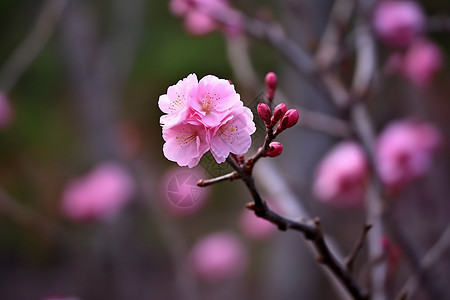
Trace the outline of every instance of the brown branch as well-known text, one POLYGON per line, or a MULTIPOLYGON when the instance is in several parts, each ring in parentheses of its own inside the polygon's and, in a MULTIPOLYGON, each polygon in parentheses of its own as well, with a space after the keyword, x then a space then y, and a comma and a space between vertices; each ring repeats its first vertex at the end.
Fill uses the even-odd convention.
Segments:
POLYGON ((367 293, 363 292, 350 273, 335 257, 331 252, 324 238, 324 234, 320 225, 320 221, 317 217, 313 220, 293 220, 282 216, 271 210, 266 203, 261 197, 255 185, 253 176, 248 170, 245 165, 241 167, 232 158, 228 157, 227 161, 231 166, 240 176, 244 182, 252 196, 254 202, 247 205, 249 209, 253 210, 258 217, 265 219, 278 227, 282 231, 290 229, 303 233, 304 237, 314 245, 318 255, 318 262, 325 265, 339 280, 353 297, 355 299, 368 299, 367 293))
POLYGON ((224 181, 232 181, 236 179, 239 179, 240 177, 237 172, 232 172, 221 176, 210 179, 202 179, 197 182, 197 185, 200 187, 206 187, 210 185, 224 181))
POLYGON ((372 227, 372 225, 370 224, 366 224, 363 228, 363 229, 360 236, 349 255, 345 260, 345 264, 348 271, 352 273, 353 267, 353 265, 355 261, 357 256, 362 248, 363 244, 366 239, 367 234, 372 227))

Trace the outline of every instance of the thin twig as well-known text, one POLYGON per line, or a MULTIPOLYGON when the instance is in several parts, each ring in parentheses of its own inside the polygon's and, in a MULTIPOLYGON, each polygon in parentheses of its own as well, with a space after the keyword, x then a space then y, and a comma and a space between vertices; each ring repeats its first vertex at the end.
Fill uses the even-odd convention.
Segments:
POLYGON ((417 271, 409 278, 405 284, 400 290, 399 295, 402 295, 406 293, 410 296, 414 294, 418 287, 418 279, 423 276, 424 272, 434 266, 450 248, 450 223, 444 231, 438 240, 424 256, 417 271))
POLYGON ((197 185, 200 187, 206 187, 210 185, 224 181, 232 181, 240 178, 237 172, 232 172, 221 176, 210 179, 202 179, 197 182, 197 185))
POLYGON ((345 260, 345 264, 348 271, 351 272, 353 271, 353 265, 355 261, 358 254, 359 254, 366 239, 366 236, 372 226, 371 224, 366 224, 363 228, 363 229, 360 236, 349 255, 345 260))
POLYGON ((316 61, 322 70, 327 68, 336 61, 340 48, 339 42, 351 16, 355 5, 355 0, 336 0, 333 5, 329 18, 328 23, 318 45, 315 56, 316 61))

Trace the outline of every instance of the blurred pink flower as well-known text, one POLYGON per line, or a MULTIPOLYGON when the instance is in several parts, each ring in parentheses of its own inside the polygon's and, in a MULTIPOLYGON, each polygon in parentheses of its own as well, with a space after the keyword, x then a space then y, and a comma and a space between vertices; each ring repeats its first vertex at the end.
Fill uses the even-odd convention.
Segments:
POLYGON ((64 191, 62 198, 62 209, 65 215, 74 220, 105 219, 111 218, 115 216, 131 198, 135 188, 131 176, 118 163, 108 162, 100 165, 88 174, 83 177, 77 178, 69 182, 64 191))
POLYGON ((403 61, 402 74, 414 84, 423 87, 428 85, 432 79, 434 74, 443 66, 443 55, 440 49, 436 45, 429 41, 424 39, 418 39, 411 44, 406 53, 403 61))
POLYGON ((277 231, 277 227, 273 224, 268 221, 258 217, 251 210, 245 209, 241 214, 239 220, 239 226, 242 232, 248 237, 254 240, 262 241, 269 237, 277 231))
POLYGON ((175 216, 182 216, 191 215, 199 211, 205 205, 209 192, 209 187, 198 187, 197 182, 204 177, 204 173, 196 169, 174 168, 165 172, 160 183, 160 199, 164 201, 164 205, 169 213, 175 216))
POLYGON ((405 1, 401 0, 397 1, 388 0, 386 1, 380 1, 378 5, 376 6, 373 17, 373 26, 376 33, 384 42, 391 45, 401 47, 407 46, 424 28, 425 20, 424 14, 421 7, 416 3, 412 1, 405 1))
POLYGON ((316 171, 313 184, 312 191, 314 195, 318 200, 338 206, 342 207, 355 206, 362 204, 364 197, 366 185, 369 173, 368 166, 365 155, 359 144, 352 142, 345 141, 340 143, 331 150, 320 163, 316 171))
POLYGON ((185 79, 170 87, 166 95, 162 95, 159 99, 159 108, 168 115, 161 116, 161 125, 163 129, 163 138, 166 142, 163 148, 164 154, 169 160, 177 162, 181 166, 187 166, 191 168, 197 165, 203 156, 209 149, 218 163, 222 163, 230 153, 241 154, 247 152, 251 144, 250 136, 256 129, 250 109, 244 106, 233 86, 228 80, 220 79, 212 75, 207 75, 197 82, 196 74, 191 74, 185 79))
POLYGON ((247 255, 244 247, 239 240, 234 234, 227 232, 216 232, 205 237, 196 244, 192 250, 190 258, 191 260, 191 265, 196 274, 205 281, 212 283, 232 278, 232 277, 241 275, 245 270, 247 263, 247 255))
POLYGON ((12 121, 14 114, 13 109, 8 98, 7 97, 4 93, 0 91, 0 128, 3 128, 8 126, 12 121))
POLYGON ((241 30, 241 17, 239 13, 230 7, 228 1, 224 0, 170 0, 169 7, 173 14, 184 17, 184 24, 187 31, 194 35, 204 35, 221 28, 221 24, 216 19, 218 15, 222 21, 223 20, 227 22, 224 29, 227 34, 233 35, 238 34, 241 30))
POLYGON ((397 191, 405 187, 405 185, 427 173, 431 165, 432 155, 441 143, 441 136, 438 130, 433 125, 421 121, 408 119, 394 122, 388 125, 383 132, 379 136, 376 149, 378 169, 382 181, 393 191, 397 191))

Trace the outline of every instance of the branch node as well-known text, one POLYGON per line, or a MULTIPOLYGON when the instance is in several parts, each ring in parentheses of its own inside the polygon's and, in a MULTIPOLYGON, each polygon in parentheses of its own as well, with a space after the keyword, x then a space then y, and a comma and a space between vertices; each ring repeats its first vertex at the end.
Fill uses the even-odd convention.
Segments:
POLYGON ((255 204, 254 202, 250 202, 246 204, 246 208, 250 210, 255 211, 255 204))

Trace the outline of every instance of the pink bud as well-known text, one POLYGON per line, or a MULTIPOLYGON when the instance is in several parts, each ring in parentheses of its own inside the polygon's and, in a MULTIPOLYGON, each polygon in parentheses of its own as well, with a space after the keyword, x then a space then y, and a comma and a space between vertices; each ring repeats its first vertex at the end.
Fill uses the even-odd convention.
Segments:
POLYGON ((277 77, 275 73, 271 72, 270 72, 266 75, 265 79, 267 94, 267 96, 270 102, 274 97, 274 95, 277 85, 277 77))
POLYGON ((263 103, 259 103, 257 107, 257 110, 258 114, 263 121, 267 124, 270 124, 272 114, 270 108, 267 104, 263 103))
POLYGON ((269 157, 275 157, 279 156, 282 152, 283 148, 283 146, 281 143, 277 142, 271 142, 269 145, 269 150, 262 156, 269 157))
POLYGON ((285 104, 281 103, 275 107, 273 116, 271 120, 273 126, 274 125, 286 114, 287 108, 285 104))
POLYGON ((295 109, 289 109, 283 117, 279 126, 281 130, 284 130, 293 126, 297 123, 299 118, 299 114, 297 110, 295 109))

